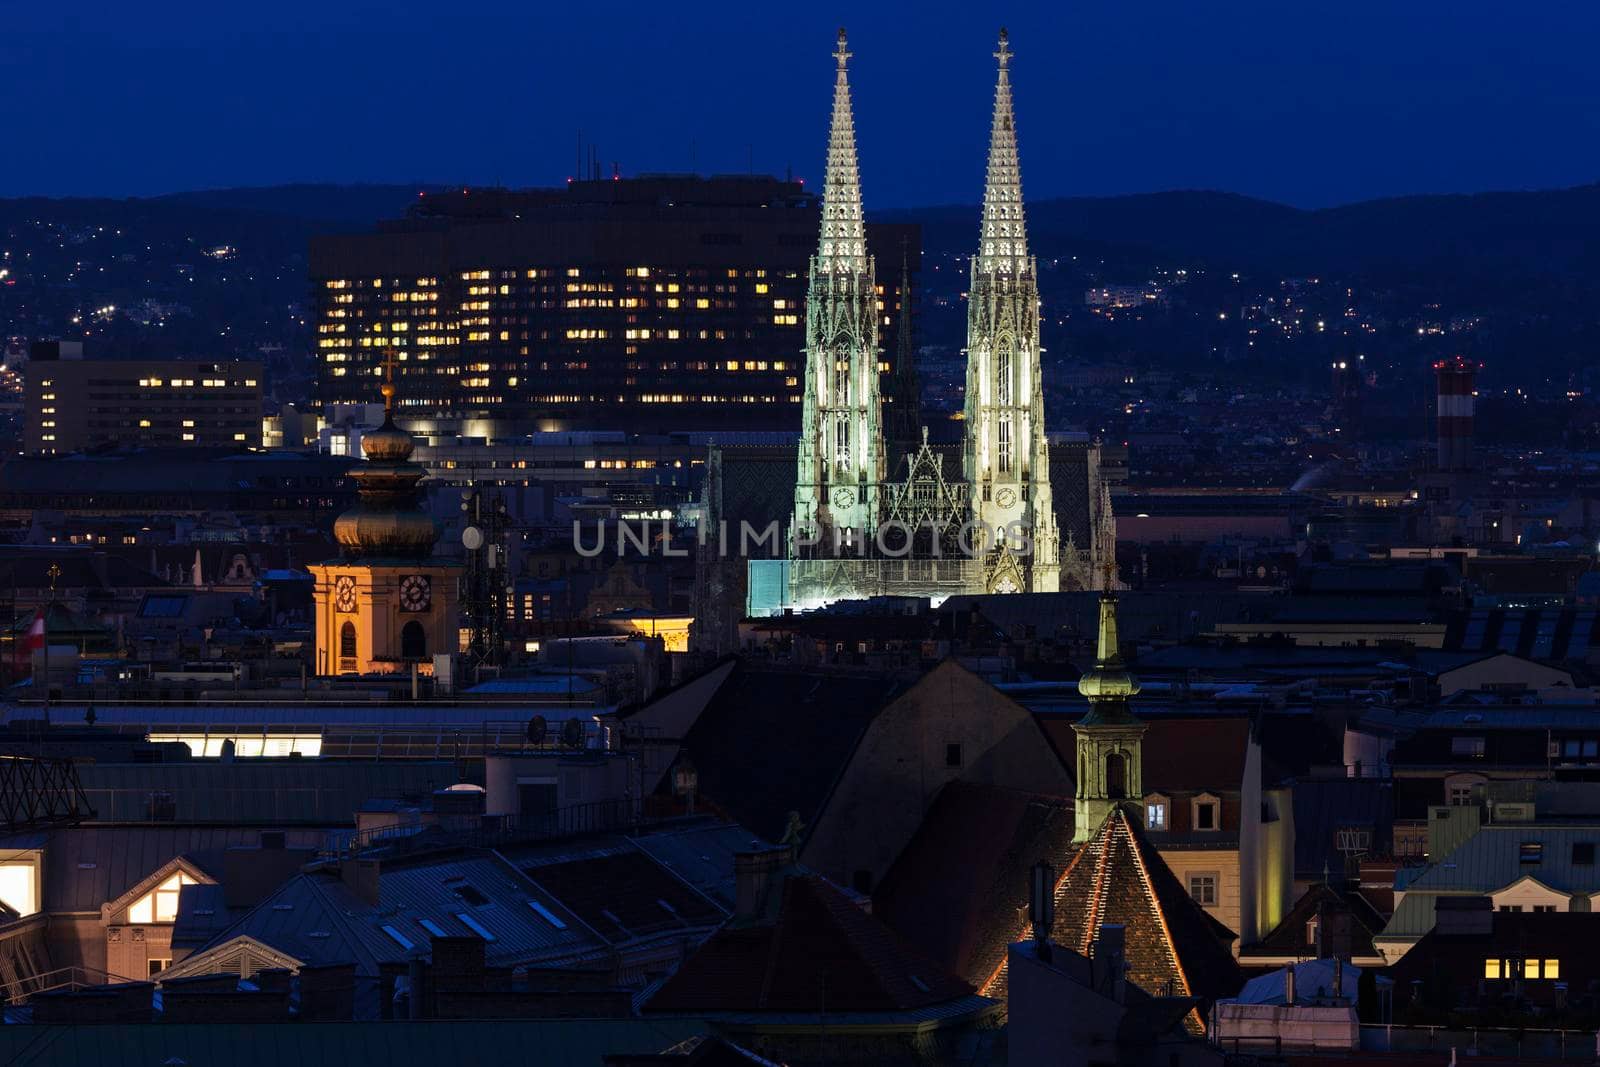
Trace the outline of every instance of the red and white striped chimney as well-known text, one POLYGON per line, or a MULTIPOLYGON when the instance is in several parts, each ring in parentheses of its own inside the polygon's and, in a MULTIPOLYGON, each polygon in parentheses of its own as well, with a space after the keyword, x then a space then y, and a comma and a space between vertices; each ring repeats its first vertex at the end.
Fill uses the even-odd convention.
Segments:
POLYGON ((1464 471, 1472 467, 1474 427, 1475 376, 1482 366, 1459 356, 1434 363, 1437 380, 1437 464, 1440 471, 1464 471))

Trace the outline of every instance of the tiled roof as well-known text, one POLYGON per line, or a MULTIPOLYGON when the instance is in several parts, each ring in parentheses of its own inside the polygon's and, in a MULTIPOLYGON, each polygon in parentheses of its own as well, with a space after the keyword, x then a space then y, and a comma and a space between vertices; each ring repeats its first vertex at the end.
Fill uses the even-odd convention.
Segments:
POLYGON ((781 895, 774 921, 755 924, 729 923, 696 951, 644 1006, 645 1013, 743 1012, 817 1014, 913 1012, 969 997, 973 989, 904 941, 820 876, 792 872, 773 890, 781 895))
POLYGON ((721 686, 685 736, 684 747, 697 770, 700 796, 734 821, 771 841, 783 838, 791 810, 809 827, 814 823, 832 787, 872 720, 905 686, 894 679, 807 671, 757 669, 741 663, 721 686))
MULTIPOLYGON (((1243 980, 1230 948, 1231 935, 1192 900, 1134 822, 1119 808, 1111 812, 1096 833, 1069 857, 1056 885, 1052 940, 1087 956, 1103 924, 1121 924, 1125 929, 1128 980, 1154 996, 1194 996, 1208 1002, 1237 992, 1243 980)), ((1002 965, 980 991, 998 996, 1007 979, 1002 965)), ((1189 1026, 1195 1031, 1202 1027, 1198 1013, 1190 1017, 1189 1026)), ((1014 940, 1022 938, 1025 915, 1020 918, 1014 940)))
POLYGON ((1071 802, 957 780, 942 788, 917 832, 873 892, 873 913, 951 972, 976 985, 988 980, 1005 958, 1007 947, 1016 937, 1020 915, 1026 914, 1031 868, 1040 860, 1062 855, 1070 849, 1074 828, 1071 802))
POLYGON ((1288 955, 1304 956, 1316 952, 1316 947, 1307 938, 1307 923, 1314 919, 1322 921, 1323 949, 1325 955, 1338 954, 1347 958, 1372 956, 1376 953, 1371 939, 1384 928, 1385 920, 1360 893, 1340 891, 1320 883, 1311 887, 1293 906, 1281 922, 1259 942, 1242 949, 1243 962, 1248 965, 1250 955, 1277 957, 1288 955), (1346 939, 1337 932, 1342 926, 1348 939, 1348 944, 1337 943, 1346 939), (1348 916, 1348 924, 1343 923, 1343 916, 1348 916))

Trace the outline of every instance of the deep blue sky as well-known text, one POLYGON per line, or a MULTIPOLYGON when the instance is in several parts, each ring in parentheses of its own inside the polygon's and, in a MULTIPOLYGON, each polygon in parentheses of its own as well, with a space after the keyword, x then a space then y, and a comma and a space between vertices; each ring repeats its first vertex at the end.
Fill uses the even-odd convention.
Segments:
POLYGON ((197 188, 303 181, 559 183, 573 171, 577 130, 630 173, 647 170, 764 171, 819 179, 831 80, 831 35, 841 21, 851 30, 857 122, 868 208, 977 200, 991 99, 994 31, 1002 21, 1012 29, 1025 187, 1031 197, 1211 187, 1313 206, 1391 194, 1563 186, 1600 180, 1600 6, 1589 2, 1231 2, 880 4, 549 2, 218 2, 0 1, 0 195, 136 195, 197 188))

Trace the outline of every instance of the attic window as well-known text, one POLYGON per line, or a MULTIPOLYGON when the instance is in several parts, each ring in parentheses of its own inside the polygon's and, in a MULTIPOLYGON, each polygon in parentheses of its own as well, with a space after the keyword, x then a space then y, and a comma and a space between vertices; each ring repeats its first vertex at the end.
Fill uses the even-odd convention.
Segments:
POLYGON ((1200 831, 1212 831, 1218 829, 1217 808, 1216 802, 1208 800, 1204 801, 1196 800, 1193 807, 1194 829, 1200 831))
POLYGON ((1542 842, 1524 842, 1519 845, 1519 863, 1524 864, 1537 864, 1542 862, 1542 842))
POLYGON ((568 926, 547 908, 537 901, 531 900, 527 902, 531 908, 557 930, 565 930, 568 926))
POLYGON ((445 930, 432 920, 427 918, 422 918, 418 920, 418 924, 431 935, 437 937, 443 937, 448 936, 445 930))
POLYGON ((1571 864, 1581 866, 1593 866, 1595 862, 1595 844, 1591 842, 1576 842, 1572 844, 1571 864))
POLYGON ((181 886, 198 884, 196 879, 181 871, 172 875, 153 890, 130 905, 127 920, 130 924, 169 923, 175 921, 179 894, 181 886))
POLYGON ((397 944, 404 950, 409 951, 414 948, 414 943, 403 935, 397 928, 392 925, 384 924, 380 929, 386 934, 397 944))

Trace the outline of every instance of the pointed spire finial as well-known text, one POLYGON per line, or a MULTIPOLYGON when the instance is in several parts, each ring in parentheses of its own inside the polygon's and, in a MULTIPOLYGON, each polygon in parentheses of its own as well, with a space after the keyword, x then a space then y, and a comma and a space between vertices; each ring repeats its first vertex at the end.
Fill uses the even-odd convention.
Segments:
POLYGON ((1021 274, 1030 268, 1025 229, 1017 141, 1008 66, 1014 55, 1010 48, 1008 32, 1002 27, 995 55, 998 63, 979 252, 974 268, 989 274, 1021 274))
POLYGON ((840 26, 837 37, 837 46, 834 54, 839 69, 844 70, 852 53, 848 50, 846 29, 840 26))

